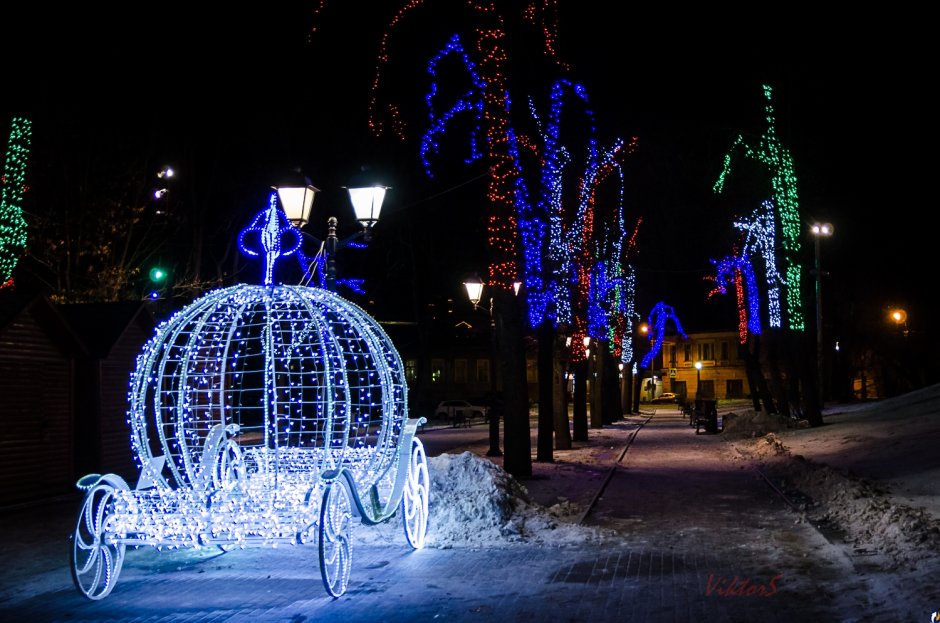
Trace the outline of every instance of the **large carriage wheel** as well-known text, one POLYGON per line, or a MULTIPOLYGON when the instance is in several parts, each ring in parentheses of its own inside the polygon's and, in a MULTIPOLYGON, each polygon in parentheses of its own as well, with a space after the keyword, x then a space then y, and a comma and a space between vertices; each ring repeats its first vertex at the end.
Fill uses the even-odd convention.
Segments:
POLYGON ((430 484, 425 451, 422 443, 418 438, 413 438, 410 464, 401 502, 401 511, 404 530, 408 542, 414 549, 423 548, 427 529, 429 496, 430 484))
POLYGON ((103 479, 86 492, 75 530, 71 538, 70 559, 71 572, 75 586, 89 599, 96 600, 103 598, 110 593, 120 574, 125 552, 125 545, 112 543, 106 532, 108 518, 113 512, 113 501, 115 489, 128 489, 125 483, 103 479))
POLYGON ((326 486, 320 510, 319 537, 319 551, 321 576, 327 592, 334 597, 339 597, 345 592, 348 584, 351 564, 351 552, 349 538, 349 533, 352 515, 349 494, 343 481, 337 480, 326 486))

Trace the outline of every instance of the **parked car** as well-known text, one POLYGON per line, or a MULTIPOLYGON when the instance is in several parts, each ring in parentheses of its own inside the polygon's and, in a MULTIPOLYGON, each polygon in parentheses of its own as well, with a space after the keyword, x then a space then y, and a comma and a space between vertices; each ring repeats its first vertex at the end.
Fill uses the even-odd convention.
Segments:
POLYGON ((485 422, 488 418, 488 407, 483 405, 476 405, 464 400, 445 400, 438 405, 434 412, 435 419, 445 419, 451 422, 451 426, 469 426, 474 418, 485 422))
POLYGON ((653 403, 677 403, 677 394, 670 392, 665 392, 660 395, 654 398, 649 402, 653 403))

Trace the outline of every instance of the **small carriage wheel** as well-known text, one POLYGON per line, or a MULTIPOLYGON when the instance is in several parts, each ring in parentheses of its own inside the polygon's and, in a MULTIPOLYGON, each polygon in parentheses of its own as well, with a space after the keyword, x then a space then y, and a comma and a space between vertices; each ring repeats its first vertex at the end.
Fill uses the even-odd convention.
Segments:
POLYGON ((234 483, 243 482, 246 478, 246 471, 244 459, 240 447, 233 440, 228 440, 223 446, 212 474, 214 488, 219 489, 226 488, 226 485, 230 485, 234 483))
POLYGON ((410 464, 401 502, 401 511, 404 530, 408 543, 415 549, 423 548, 427 529, 430 481, 428 472, 426 454, 422 443, 418 438, 413 438, 410 464))
POLYGON ((321 577, 328 593, 333 597, 338 597, 345 593, 348 583, 351 564, 351 555, 349 535, 352 514, 348 490, 342 481, 338 480, 326 485, 320 510, 319 535, 319 550, 321 577))
POLYGON ((125 545, 112 543, 106 534, 108 516, 114 513, 113 502, 115 489, 127 487, 104 479, 86 492, 75 530, 71 538, 70 563, 73 582, 80 592, 88 598, 94 600, 102 599, 110 593, 120 574, 125 552, 125 545))

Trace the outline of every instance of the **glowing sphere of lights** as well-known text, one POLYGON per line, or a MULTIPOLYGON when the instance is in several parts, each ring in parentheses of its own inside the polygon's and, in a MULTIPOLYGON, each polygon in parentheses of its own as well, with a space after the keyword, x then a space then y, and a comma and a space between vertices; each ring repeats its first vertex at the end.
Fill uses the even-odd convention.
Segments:
MULTIPOLYGON (((132 446, 140 464, 140 477, 133 491, 118 474, 87 474, 76 483, 86 496, 72 537, 71 560, 73 581, 86 598, 101 599, 110 593, 120 573, 126 545, 162 548, 217 546, 225 551, 233 547, 319 542, 321 576, 328 593, 335 597, 346 592, 351 564, 349 531, 354 515, 370 526, 385 521, 400 511, 407 541, 415 548, 423 547, 426 532, 430 481, 423 446, 414 434, 424 418, 407 418, 407 388, 401 358, 380 325, 358 306, 325 289, 270 284, 240 285, 209 292, 164 321, 140 353, 130 382, 128 415, 132 446)), ((279 249, 268 243, 265 274, 269 275, 279 249)))
POLYGON ((189 305, 163 324, 141 353, 131 384, 129 413, 134 449, 150 479, 156 482, 172 482, 179 486, 195 486, 205 478, 202 452, 213 428, 235 426, 234 438, 243 452, 251 449, 259 461, 306 461, 314 474, 349 461, 346 454, 369 448, 369 460, 355 471, 364 486, 373 483, 389 468, 406 411, 406 385, 401 359, 380 325, 356 305, 324 289, 296 286, 240 285, 211 292, 189 305), (166 457, 162 472, 154 471, 154 456, 166 457))

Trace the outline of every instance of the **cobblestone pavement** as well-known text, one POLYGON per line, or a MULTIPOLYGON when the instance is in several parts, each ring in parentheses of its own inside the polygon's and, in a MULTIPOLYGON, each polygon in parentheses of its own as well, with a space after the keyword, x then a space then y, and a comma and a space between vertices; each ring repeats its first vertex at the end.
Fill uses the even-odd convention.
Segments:
MULTIPOLYGON (((751 472, 730 462, 719 436, 696 435, 678 414, 659 415, 645 422, 628 451, 610 465, 612 474, 585 523, 616 528, 620 536, 597 546, 584 544, 556 547, 510 544, 497 547, 412 550, 405 542, 355 547, 349 591, 337 600, 327 596, 321 583, 316 545, 245 549, 222 553, 210 548, 158 552, 149 548, 129 549, 114 592, 101 601, 88 601, 73 588, 68 563, 68 542, 80 501, 78 497, 2 511, 0 523, 7 540, 0 548, 3 559, 0 621, 188 622, 421 621, 706 621, 713 622, 866 620, 864 612, 849 612, 837 589, 839 579, 851 572, 851 563, 810 526, 796 521, 798 515, 751 472)), ((624 449, 641 422, 633 418, 611 426, 624 449)))

